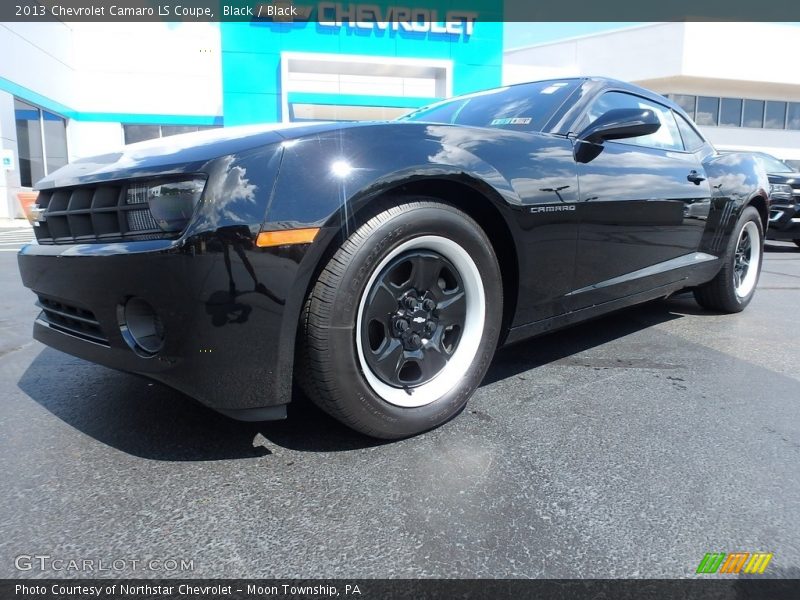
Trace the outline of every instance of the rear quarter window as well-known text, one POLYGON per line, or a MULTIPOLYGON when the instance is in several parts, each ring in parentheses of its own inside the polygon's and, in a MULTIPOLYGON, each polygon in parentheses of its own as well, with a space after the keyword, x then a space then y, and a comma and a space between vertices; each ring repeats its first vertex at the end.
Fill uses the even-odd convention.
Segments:
POLYGON ((705 140, 682 115, 673 111, 675 116, 685 149, 691 151, 696 150, 705 144, 705 140))

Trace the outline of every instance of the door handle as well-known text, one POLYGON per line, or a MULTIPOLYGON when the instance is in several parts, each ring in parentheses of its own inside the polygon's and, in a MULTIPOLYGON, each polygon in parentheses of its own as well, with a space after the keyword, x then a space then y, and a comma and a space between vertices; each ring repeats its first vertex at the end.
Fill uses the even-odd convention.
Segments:
POLYGON ((705 181, 705 177, 703 177, 699 174, 697 170, 691 170, 687 176, 687 180, 694 183, 698 185, 703 181, 705 181))

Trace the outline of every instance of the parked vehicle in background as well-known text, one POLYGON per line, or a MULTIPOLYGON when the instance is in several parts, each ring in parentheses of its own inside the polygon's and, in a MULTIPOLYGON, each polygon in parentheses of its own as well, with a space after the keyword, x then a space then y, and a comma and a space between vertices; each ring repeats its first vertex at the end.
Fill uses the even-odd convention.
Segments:
POLYGON ((770 195, 771 199, 770 212, 770 222, 767 231, 767 239, 776 240, 791 240, 800 248, 800 173, 782 161, 766 153, 756 153, 755 158, 763 167, 767 173, 770 184, 770 195))
POLYGON ((769 154, 761 152, 752 152, 754 157, 767 173, 770 185, 770 203, 769 226, 766 233, 766 238, 771 240, 792 241, 800 247, 800 172, 785 162, 769 154))

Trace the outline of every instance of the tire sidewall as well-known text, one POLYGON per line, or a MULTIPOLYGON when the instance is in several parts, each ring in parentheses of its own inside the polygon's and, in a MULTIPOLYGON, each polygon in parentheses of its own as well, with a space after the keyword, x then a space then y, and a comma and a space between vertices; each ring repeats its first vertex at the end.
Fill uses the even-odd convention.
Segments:
POLYGON ((726 287, 728 291, 729 300, 732 304, 740 306, 742 309, 748 305, 752 299, 757 289, 764 257, 764 232, 760 216, 757 210, 751 206, 746 206, 742 212, 730 240, 726 257, 726 264, 725 275, 730 283, 726 287), (737 293, 732 279, 733 273, 736 250, 740 235, 746 224, 751 221, 754 222, 759 233, 759 242, 758 247, 760 255, 756 279, 752 289, 746 296, 740 297, 737 293))
POLYGON ((353 236, 366 235, 344 272, 333 301, 329 333, 330 363, 337 374, 341 394, 347 398, 348 410, 367 427, 390 437, 402 437, 433 428, 458 414, 482 379, 493 356, 500 329, 502 310, 502 284, 496 258, 484 233, 473 220, 446 204, 423 203, 412 206, 400 206, 386 219, 373 228, 370 221, 353 236), (486 310, 481 343, 466 375, 449 392, 425 406, 408 408, 395 405, 384 400, 372 389, 362 373, 355 336, 359 307, 367 284, 376 268, 392 249, 409 240, 426 235, 441 236, 454 241, 467 251, 475 263, 481 276, 485 296, 486 310))

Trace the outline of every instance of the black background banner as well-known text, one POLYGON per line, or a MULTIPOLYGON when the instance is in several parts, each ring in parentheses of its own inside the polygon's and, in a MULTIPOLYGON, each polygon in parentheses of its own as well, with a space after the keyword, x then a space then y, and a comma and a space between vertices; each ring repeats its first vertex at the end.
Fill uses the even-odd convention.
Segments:
MULTIPOLYGON (((587 21, 592 22, 616 21, 637 22, 669 21, 800 21, 800 2, 782 0, 674 0, 374 0, 355 1, 333 0, 341 4, 429 10, 442 19, 449 12, 477 12, 477 21, 530 22, 587 21)), ((281 21, 313 21, 318 19, 319 0, 25 0, 1 0, 0 5, 0 22, 73 21, 118 22, 155 21, 254 21, 261 6, 262 19, 281 21), (297 18, 266 17, 266 7, 270 6, 295 7, 297 18), (225 16, 224 6, 239 8, 225 16), (129 14, 124 9, 138 9, 129 14)))
POLYGON ((241 600, 290 599, 319 600, 331 598, 369 600, 413 599, 418 600, 495 600, 533 598, 553 600, 695 600, 754 600, 758 599, 795 600, 800 597, 800 580, 751 578, 724 579, 644 580, 333 580, 172 580, 53 579, 0 580, 0 599, 83 600, 87 598, 100 598, 104 600, 165 600, 193 598, 200 600, 241 600))

